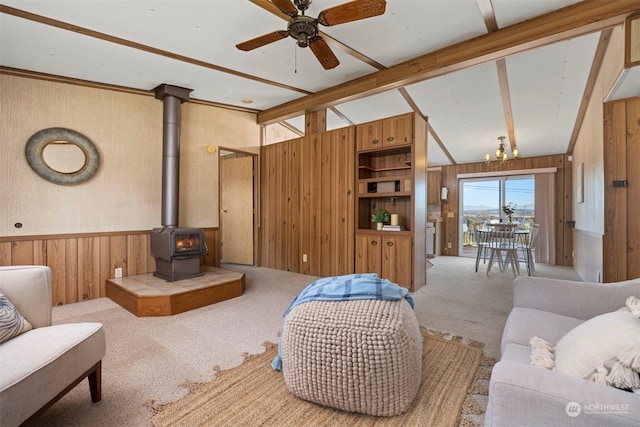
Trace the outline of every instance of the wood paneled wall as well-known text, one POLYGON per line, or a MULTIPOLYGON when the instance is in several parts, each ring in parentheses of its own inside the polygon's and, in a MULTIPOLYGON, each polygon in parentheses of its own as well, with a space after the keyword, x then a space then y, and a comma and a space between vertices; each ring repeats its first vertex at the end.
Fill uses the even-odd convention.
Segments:
POLYGON ((566 222, 572 220, 572 185, 571 164, 568 160, 566 155, 545 156, 519 159, 515 161, 510 161, 503 165, 498 162, 492 162, 488 165, 483 162, 442 167, 442 185, 449 189, 448 201, 442 201, 443 235, 441 242, 443 255, 458 256, 459 214, 459 185, 458 174, 490 172, 495 172, 498 176, 502 171, 513 170, 523 170, 552 167, 556 167, 557 171, 555 183, 556 187, 556 204, 555 208, 556 230, 556 265, 572 266, 572 227, 566 222), (447 249, 447 243, 451 243, 452 247, 447 249))
POLYGON ((605 226, 603 240, 603 282, 611 282, 626 280, 640 277, 640 206, 640 169, 637 164, 640 157, 640 97, 627 100, 608 103, 604 105, 604 174, 605 226), (614 181, 626 181, 628 186, 614 187, 614 181))
MULTIPOLYGON (((155 259, 150 255, 149 231, 135 231, 129 232, 89 233, 66 235, 0 237, 0 265, 48 265, 52 271, 52 305, 60 305, 98 298, 106 296, 105 289, 106 279, 113 278, 114 268, 123 268, 123 276, 131 276, 155 271, 155 259)), ((219 228, 206 228, 204 231, 209 253, 200 260, 206 265, 220 266, 219 241, 219 228)))
POLYGON ((260 230, 261 266, 306 274, 321 276, 348 274, 354 272, 355 234, 355 143, 353 126, 322 133, 311 135, 263 147, 261 153, 261 209, 260 230), (305 254, 308 261, 302 261, 305 254))

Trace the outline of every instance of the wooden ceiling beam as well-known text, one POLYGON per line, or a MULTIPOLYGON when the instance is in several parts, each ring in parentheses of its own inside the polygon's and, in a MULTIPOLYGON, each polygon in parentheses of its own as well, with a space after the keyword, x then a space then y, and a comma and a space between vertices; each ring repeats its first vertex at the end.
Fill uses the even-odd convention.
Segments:
POLYGON ((307 111, 328 108, 347 101, 379 93, 428 79, 552 43, 606 29, 623 23, 627 15, 638 9, 638 0, 585 0, 564 8, 504 28, 491 33, 462 42, 373 73, 263 111, 258 114, 257 123, 267 124, 303 114, 307 111))
POLYGON ((574 126, 568 145, 567 154, 571 155, 576 145, 580 129, 581 129, 585 118, 589 103, 593 94, 597 80, 598 73, 602 66, 605 54, 612 35, 613 29, 608 29, 601 34, 587 81, 574 126))
POLYGON ((513 113, 511 103, 511 97, 510 93, 505 59, 501 58, 495 62, 496 64, 503 107, 508 138, 511 150, 513 152, 517 145, 515 134, 515 130, 513 118, 513 113))

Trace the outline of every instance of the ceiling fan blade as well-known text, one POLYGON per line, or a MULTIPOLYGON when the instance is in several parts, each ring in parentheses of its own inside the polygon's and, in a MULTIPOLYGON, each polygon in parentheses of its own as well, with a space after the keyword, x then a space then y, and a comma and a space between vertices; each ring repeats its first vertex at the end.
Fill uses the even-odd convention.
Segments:
POLYGON ((271 0, 272 3, 277 7, 284 13, 292 17, 296 16, 298 13, 298 11, 296 7, 291 1, 292 0, 271 0))
POLYGON ((239 50, 248 51, 261 47, 268 44, 285 38, 289 35, 288 31, 274 31, 276 32, 266 34, 250 40, 237 44, 236 46, 239 50))
POLYGON ((385 12, 386 6, 386 0, 356 0, 321 11, 316 21, 325 26, 330 26, 363 19, 381 15, 385 12))
POLYGON ((337 58, 327 44, 321 37, 317 36, 312 39, 309 44, 309 47, 323 67, 325 69, 331 69, 336 67, 339 63, 337 58))
POLYGON ((268 0, 248 0, 254 4, 268 12, 269 12, 278 17, 288 22, 292 17, 284 13, 274 4, 268 0))

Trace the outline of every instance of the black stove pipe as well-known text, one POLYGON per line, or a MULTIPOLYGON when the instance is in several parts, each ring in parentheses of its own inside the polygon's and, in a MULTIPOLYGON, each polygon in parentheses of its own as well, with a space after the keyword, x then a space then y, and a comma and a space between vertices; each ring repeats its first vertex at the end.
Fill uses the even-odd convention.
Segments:
POLYGON ((162 178, 162 202, 161 223, 163 227, 178 227, 179 200, 179 179, 180 145, 181 107, 181 103, 189 101, 189 93, 193 90, 162 84, 154 89, 155 98, 163 101, 163 155, 162 178))

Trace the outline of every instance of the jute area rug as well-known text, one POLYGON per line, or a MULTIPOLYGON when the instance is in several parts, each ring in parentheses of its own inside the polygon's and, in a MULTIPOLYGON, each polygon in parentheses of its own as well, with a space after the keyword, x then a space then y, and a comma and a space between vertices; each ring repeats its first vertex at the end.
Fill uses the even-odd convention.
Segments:
POLYGON ((423 329, 424 338, 422 380, 417 396, 407 413, 393 417, 376 417, 336 410, 299 399, 288 392, 281 373, 273 370, 270 365, 277 352, 277 344, 265 343, 266 351, 262 354, 247 356, 242 365, 232 369, 218 372, 212 382, 190 386, 190 394, 180 400, 163 406, 151 405, 153 413, 152 420, 154 426, 328 426, 481 426, 486 403, 488 382, 494 361, 483 356, 481 343, 466 343, 459 337, 448 338, 423 329))

